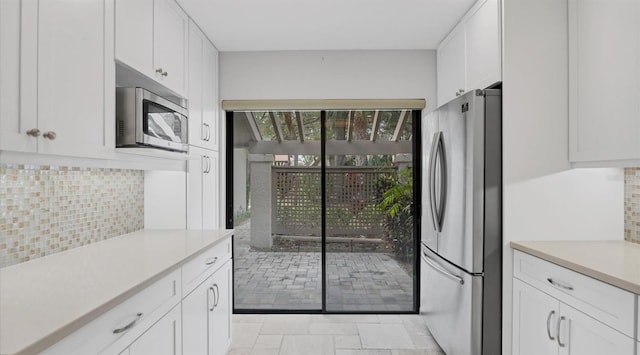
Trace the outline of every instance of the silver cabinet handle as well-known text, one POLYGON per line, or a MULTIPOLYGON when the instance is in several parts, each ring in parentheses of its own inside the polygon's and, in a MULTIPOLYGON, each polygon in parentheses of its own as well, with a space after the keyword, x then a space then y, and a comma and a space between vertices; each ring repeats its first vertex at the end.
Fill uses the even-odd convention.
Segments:
POLYGON ((209 290, 213 296, 213 300, 214 300, 210 307, 209 305, 208 307, 209 311, 213 311, 216 305, 215 304, 215 291, 213 286, 210 286, 207 292, 209 293, 209 290))
POLYGON ((55 140, 56 138, 56 133, 52 131, 48 131, 43 134, 44 139, 45 138, 51 140, 55 140))
POLYGON ((220 299, 220 295, 218 286, 219 285, 215 284, 212 286, 215 288, 214 297, 214 308, 217 307, 220 299))
POLYGON ((158 68, 154 71, 157 73, 162 75, 163 74, 163 70, 162 68, 158 68))
POLYGON ((456 92, 456 97, 461 96, 461 93, 460 92, 456 92))
POLYGON ((562 321, 566 319, 564 316, 562 316, 558 319, 557 326, 557 342, 560 347, 565 347, 566 345, 566 343, 562 343, 560 339, 560 329, 562 321))
POLYGON ((207 174, 210 173, 211 165, 210 159, 209 156, 203 156, 203 161, 207 163, 204 163, 204 168, 203 173, 207 174))
POLYGON ((554 341, 555 339, 551 334, 550 325, 551 319, 552 317, 555 313, 556 312, 552 310, 549 314, 547 318, 547 333, 550 340, 554 341))
POLYGON ((206 141, 207 141, 207 132, 208 124, 206 123, 202 123, 202 129, 201 136, 201 140, 206 141))
POLYGON ((136 318, 132 321, 126 325, 120 328, 118 328, 114 330, 113 331, 114 334, 119 334, 127 331, 133 327, 136 323, 139 319, 140 320, 143 315, 143 313, 137 313, 136 318))
POLYGON ((557 281, 551 278, 547 278, 547 281, 553 285, 554 286, 571 291, 574 289, 573 287, 557 281))
POLYGON ((210 125, 207 124, 207 136, 206 140, 209 141, 210 141, 211 135, 211 130, 210 125))
POLYGON ((167 77, 168 76, 168 72, 166 71, 165 71, 161 74, 163 77, 167 77))
POLYGON ((424 251, 421 253, 423 254, 423 258, 427 264, 433 268, 435 270, 445 276, 453 280, 458 282, 460 285, 464 285, 464 280, 460 277, 452 274, 436 265, 434 262, 433 263, 424 251))
POLYGON ((218 257, 214 257, 212 258, 208 258, 205 262, 206 265, 211 265, 215 263, 216 261, 217 263, 218 257))
POLYGON ((29 129, 31 130, 26 131, 26 134, 33 137, 38 137, 40 134, 41 133, 39 129, 35 128, 29 129))

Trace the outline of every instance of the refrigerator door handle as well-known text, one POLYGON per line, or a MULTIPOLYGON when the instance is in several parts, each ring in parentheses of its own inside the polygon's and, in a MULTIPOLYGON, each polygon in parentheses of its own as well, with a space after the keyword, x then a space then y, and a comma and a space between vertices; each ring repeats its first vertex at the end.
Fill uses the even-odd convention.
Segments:
POLYGON ((423 250, 422 254, 423 256, 423 260, 432 268, 446 277, 458 282, 460 285, 464 285, 464 280, 458 276, 452 274, 440 267, 433 261, 429 258, 425 252, 423 250))
POLYGON ((437 155, 440 161, 440 195, 437 214, 438 220, 438 231, 441 232, 443 227, 444 219, 445 208, 447 199, 447 182, 448 178, 447 173, 447 165, 444 138, 442 132, 439 132, 438 142, 437 155))
POLYGON ((429 200, 431 208, 431 217, 433 224, 434 230, 439 231, 438 224, 439 219, 437 215, 436 194, 435 177, 436 159, 439 139, 441 132, 434 133, 431 149, 430 151, 428 179, 429 185, 429 200))

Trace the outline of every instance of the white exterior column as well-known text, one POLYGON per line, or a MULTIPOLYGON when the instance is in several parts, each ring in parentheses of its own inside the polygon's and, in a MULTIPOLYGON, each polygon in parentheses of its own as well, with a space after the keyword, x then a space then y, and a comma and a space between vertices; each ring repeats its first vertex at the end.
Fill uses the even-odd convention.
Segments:
POLYGON ((269 154, 249 154, 250 176, 251 222, 251 228, 250 245, 254 247, 263 248, 271 248, 273 243, 271 233, 272 228, 271 223, 272 219, 271 186, 272 177, 271 176, 271 169, 273 162, 273 155, 269 154))

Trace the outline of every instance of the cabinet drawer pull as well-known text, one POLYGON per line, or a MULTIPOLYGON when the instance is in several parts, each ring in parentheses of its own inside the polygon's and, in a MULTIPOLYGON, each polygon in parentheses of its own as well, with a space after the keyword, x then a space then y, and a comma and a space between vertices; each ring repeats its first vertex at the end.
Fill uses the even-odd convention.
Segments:
POLYGON ((571 291, 574 289, 573 287, 562 283, 555 280, 551 278, 547 278, 547 281, 553 285, 554 286, 565 289, 571 291))
POLYGON ((556 339, 551 335, 550 324, 552 316, 555 314, 555 311, 552 310, 549 314, 547 318, 547 330, 548 338, 552 341, 553 341, 556 339))
POLYGON ((135 325, 138 320, 140 320, 143 315, 143 313, 137 313, 136 318, 132 321, 126 325, 120 328, 118 328, 114 330, 113 331, 114 334, 119 334, 127 331, 135 325))
POLYGON ((562 321, 566 319, 564 316, 562 316, 558 319, 557 326, 557 342, 560 347, 565 347, 566 345, 566 343, 562 343, 560 339, 560 329, 562 321))
POLYGON ((52 131, 48 131, 43 134, 43 137, 47 139, 54 140, 56 139, 56 133, 52 131))
POLYGON ((218 257, 212 257, 214 258, 210 258, 205 261, 206 266, 207 265, 211 265, 215 263, 216 261, 217 263, 218 257))
POLYGON ((162 75, 163 71, 163 70, 162 68, 158 68, 154 71, 157 73, 162 75))

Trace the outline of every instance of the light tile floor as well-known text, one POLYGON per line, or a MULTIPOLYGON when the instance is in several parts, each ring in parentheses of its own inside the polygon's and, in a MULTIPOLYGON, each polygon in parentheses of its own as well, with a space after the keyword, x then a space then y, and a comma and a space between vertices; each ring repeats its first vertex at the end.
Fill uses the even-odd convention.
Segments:
POLYGON ((274 315, 233 315, 233 342, 227 355, 268 355, 272 354, 285 355, 374 355, 445 355, 429 332, 420 316, 416 315, 274 315))

